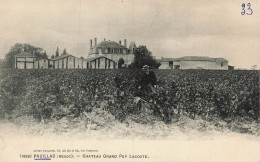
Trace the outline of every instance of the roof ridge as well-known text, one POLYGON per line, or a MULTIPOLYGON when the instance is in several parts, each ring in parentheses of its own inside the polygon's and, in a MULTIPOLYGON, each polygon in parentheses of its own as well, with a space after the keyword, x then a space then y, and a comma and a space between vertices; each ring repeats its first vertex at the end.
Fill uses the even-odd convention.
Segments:
POLYGON ((126 47, 119 43, 115 41, 102 41, 95 46, 97 47, 105 47, 114 46, 114 48, 116 47, 120 48, 118 47, 122 48, 126 48, 126 47))
POLYGON ((76 57, 70 54, 66 54, 64 55, 57 56, 53 58, 50 59, 52 60, 56 60, 60 58, 72 56, 74 57, 76 57))
POLYGON ((172 61, 170 60, 175 61, 173 60, 178 61, 216 61, 220 59, 226 60, 227 62, 227 60, 221 57, 217 58, 213 58, 208 56, 181 56, 183 57, 175 58, 162 58, 157 60, 162 61, 172 61))
POLYGON ((22 51, 21 52, 13 56, 16 56, 14 57, 24 56, 33 57, 37 57, 33 54, 28 52, 22 51))

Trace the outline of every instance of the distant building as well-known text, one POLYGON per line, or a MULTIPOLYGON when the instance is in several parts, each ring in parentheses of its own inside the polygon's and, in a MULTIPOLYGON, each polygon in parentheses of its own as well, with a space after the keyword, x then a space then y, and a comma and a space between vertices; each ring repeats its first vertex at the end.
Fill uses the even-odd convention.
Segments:
POLYGON ((123 46, 120 40, 117 44, 117 42, 111 41, 106 41, 105 39, 97 45, 97 40, 95 37, 94 41, 94 45, 92 45, 92 40, 90 40, 90 48, 88 57, 86 60, 88 61, 91 68, 104 68, 104 69, 113 67, 114 68, 121 68, 119 62, 120 58, 121 60, 123 59, 126 66, 130 65, 134 60, 134 51, 136 48, 136 46, 134 42, 129 43, 131 44, 127 48, 127 39, 124 40, 124 44, 123 46), (94 66, 94 60, 99 61, 97 60, 102 60, 103 58, 104 60, 103 64, 98 65, 94 66))
POLYGON ((161 64, 162 65, 158 68, 161 69, 207 69, 224 70, 228 70, 228 62, 226 59, 222 58, 215 58, 196 56, 184 56, 186 57, 174 58, 165 58, 157 59, 161 64))
POLYGON ((20 69, 33 69, 34 67, 34 61, 36 61, 36 56, 33 54, 32 54, 22 51, 21 53, 17 54, 14 56, 15 60, 15 68, 20 69))
POLYGON ((97 44, 97 40, 95 37, 94 41, 94 45, 92 45, 92 40, 90 40, 90 48, 87 60, 83 58, 78 58, 70 54, 66 54, 49 59, 39 59, 33 54, 23 52, 15 56, 15 68, 24 69, 82 69, 108 69, 125 68, 129 65, 134 61, 134 53, 136 46, 134 42, 129 43, 131 44, 127 48, 127 39, 124 40, 124 45, 121 44, 121 41, 117 42, 111 41, 107 41, 105 40, 97 44))
POLYGON ((228 70, 234 70, 234 66, 232 66, 228 65, 228 70))
POLYGON ((48 69, 49 67, 49 59, 42 59, 34 61, 34 69, 48 69))
POLYGON ((58 56, 51 59, 50 59, 49 63, 49 67, 53 69, 79 69, 86 68, 86 66, 87 62, 80 58, 78 58, 69 54, 65 54, 65 55, 58 56))

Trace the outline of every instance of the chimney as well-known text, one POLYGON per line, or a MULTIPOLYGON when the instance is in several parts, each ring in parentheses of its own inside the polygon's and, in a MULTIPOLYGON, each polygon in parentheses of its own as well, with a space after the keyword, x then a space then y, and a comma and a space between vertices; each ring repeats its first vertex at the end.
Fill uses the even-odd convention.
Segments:
POLYGON ((119 42, 120 46, 121 44, 121 39, 119 42))
POLYGON ((90 49, 92 46, 92 39, 90 39, 90 49))
POLYGON ((104 40, 105 41, 106 41, 105 37, 104 40))
POLYGON ((124 45, 127 49, 127 39, 124 39, 124 45))
POLYGON ((96 44, 94 44, 96 48, 97 42, 97 38, 94 38, 94 42, 96 44))

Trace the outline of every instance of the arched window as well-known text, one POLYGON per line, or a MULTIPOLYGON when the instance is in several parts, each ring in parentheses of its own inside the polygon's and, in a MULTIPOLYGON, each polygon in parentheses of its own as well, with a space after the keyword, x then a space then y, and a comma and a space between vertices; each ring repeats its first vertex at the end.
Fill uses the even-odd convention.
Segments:
POLYGON ((119 69, 123 67, 122 66, 125 62, 123 58, 120 58, 118 61, 118 67, 119 69))

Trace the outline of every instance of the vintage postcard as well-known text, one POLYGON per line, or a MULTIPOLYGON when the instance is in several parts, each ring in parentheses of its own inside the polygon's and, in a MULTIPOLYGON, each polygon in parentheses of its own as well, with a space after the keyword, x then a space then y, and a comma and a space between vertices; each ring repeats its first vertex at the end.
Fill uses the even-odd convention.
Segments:
POLYGON ((237 1, 239 0, 74 0, 0 0, 0 161, 7 162, 47 161, 60 162, 129 162, 260 162, 260 13, 260 0, 237 1))

